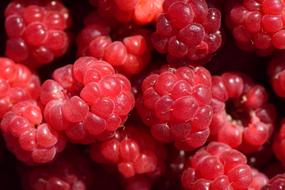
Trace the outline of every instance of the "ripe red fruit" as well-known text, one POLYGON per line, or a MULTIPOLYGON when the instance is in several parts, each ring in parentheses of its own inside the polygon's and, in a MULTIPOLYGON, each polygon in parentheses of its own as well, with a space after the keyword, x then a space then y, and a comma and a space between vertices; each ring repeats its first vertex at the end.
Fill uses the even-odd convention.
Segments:
POLYGON ((212 108, 210 105, 212 98, 211 86, 212 86, 210 73, 203 67, 181 67, 177 69, 173 68, 162 70, 157 74, 153 73, 145 78, 142 84, 142 95, 137 100, 137 110, 140 116, 143 120, 151 129, 152 135, 161 142, 175 142, 176 148, 190 150, 202 146, 206 141, 210 132, 209 127, 212 117, 212 108))
POLYGON ((37 99, 40 89, 40 82, 38 76, 32 74, 30 70, 25 66, 20 64, 16 64, 15 62, 8 58, 0 57, 0 118, 2 118, 4 114, 10 110, 13 105, 21 101, 31 99, 37 99))
POLYGON ((269 138, 273 130, 276 115, 274 106, 268 103, 268 94, 263 86, 254 84, 250 79, 243 75, 238 73, 231 73, 227 72, 220 76, 214 76, 212 80, 213 85, 212 89, 213 97, 212 105, 214 109, 213 119, 210 128, 211 136, 214 140, 228 144, 232 147, 237 148, 245 152, 251 152, 258 151, 269 138))
POLYGON ((285 188, 285 176, 284 174, 280 174, 278 175, 277 175, 270 179, 270 180, 267 185, 262 188, 262 190, 278 190, 276 189, 280 190, 279 189, 281 190, 285 188))
POLYGON ((99 139, 112 133, 124 123, 133 107, 135 102, 131 89, 130 81, 122 75, 116 73, 110 64, 92 57, 81 57, 72 65, 67 65, 56 70, 53 74, 54 80, 48 80, 43 83, 40 98, 41 102, 44 106, 44 116, 46 121, 56 130, 65 132, 70 141, 77 143, 88 144, 92 142, 97 138, 99 139))
POLYGON ((285 97, 285 86, 283 80, 284 82, 285 72, 285 64, 284 60, 285 58, 285 54, 280 54, 278 55, 273 57, 270 62, 268 68, 268 74, 271 80, 271 84, 273 89, 277 95, 281 97, 285 97))
POLYGON ((4 116, 1 122, 1 127, 2 133, 6 142, 8 149, 16 155, 17 159, 22 161, 28 164, 39 164, 46 163, 51 161, 55 158, 56 154, 64 149, 65 143, 65 138, 59 133, 51 128, 51 126, 46 123, 43 123, 42 119, 42 112, 40 108, 35 101, 31 100, 27 100, 18 103, 12 107, 11 111, 7 112, 4 116))
POLYGON ((285 137, 285 120, 283 119, 281 123, 281 127, 279 131, 275 137, 273 143, 273 147, 272 147, 276 157, 278 158, 283 165, 285 165, 285 151, 284 147, 285 137))
POLYGON ((162 11, 162 5, 164 1, 165 0, 90 0, 90 3, 95 6, 98 7, 98 12, 101 16, 110 20, 115 19, 121 22, 132 22, 132 21, 138 24, 147 24, 153 22, 162 11))
POLYGON ((150 56, 151 50, 148 40, 149 32, 143 29, 122 29, 125 27, 119 26, 115 27, 111 38, 110 33, 110 27, 108 23, 106 23, 96 15, 91 15, 92 19, 92 22, 86 22, 88 23, 85 27, 80 33, 77 39, 78 49, 78 56, 84 56, 88 55, 100 59, 104 60, 108 62, 118 70, 122 73, 128 76, 131 76, 140 72, 146 67, 150 60, 150 56), (122 37, 114 37, 119 39, 113 40, 112 37, 117 35, 118 36, 124 36, 122 37), (123 34, 119 34, 121 29, 123 34))
POLYGON ((259 54, 264 55, 270 54, 272 51, 285 48, 285 33, 282 15, 283 10, 284 12, 285 5, 283 1, 277 0, 254 1, 248 0, 244 0, 240 2, 235 2, 234 6, 230 10, 227 17, 228 21, 228 24, 237 43, 241 48, 247 51, 255 51, 259 54))
POLYGON ((251 167, 247 164, 247 160, 245 156, 240 152, 236 150, 225 144, 216 142, 211 142, 211 143, 197 151, 189 160, 188 166, 184 170, 181 179, 182 184, 185 189, 209 189, 213 190, 220 189, 247 189, 252 183, 254 179, 253 174, 251 167))
POLYGON ((152 42, 154 47, 158 52, 167 54, 169 62, 182 62, 187 64, 204 60, 207 60, 221 45, 222 39, 220 31, 221 18, 221 14, 219 10, 215 8, 209 8, 205 0, 195 1, 165 0, 163 6, 163 13, 158 18, 156 22, 156 32, 153 33, 152 38, 152 42))
POLYGON ((93 160, 99 163, 108 164, 115 164, 120 172, 124 177, 129 178, 141 174, 145 174, 151 176, 156 175, 160 175, 162 173, 160 165, 164 162, 166 154, 163 146, 154 140, 147 130, 139 126, 132 124, 128 124, 123 128, 116 132, 114 136, 101 142, 96 143, 91 146, 90 151, 91 156, 93 160))
POLYGON ((64 55, 68 48, 69 44, 69 38, 65 30, 70 26, 70 18, 68 10, 58 1, 21 1, 11 2, 7 7, 5 11, 5 27, 8 38, 6 45, 6 55, 10 58, 17 62, 23 63, 32 67, 37 67, 51 62, 56 58, 64 55))

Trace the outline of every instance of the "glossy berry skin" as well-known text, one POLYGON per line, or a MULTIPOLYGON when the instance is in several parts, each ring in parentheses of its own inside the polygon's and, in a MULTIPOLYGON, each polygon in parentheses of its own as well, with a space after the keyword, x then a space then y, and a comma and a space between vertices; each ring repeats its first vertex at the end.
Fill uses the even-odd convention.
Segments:
POLYGON ((181 177, 181 181, 183 186, 185 190, 200 189, 207 189, 211 190, 224 189, 238 190, 247 189, 253 181, 253 177, 252 170, 248 164, 247 166, 247 160, 245 156, 240 152, 236 150, 225 144, 216 142, 212 142, 205 147, 199 150, 189 159, 188 164, 185 168, 183 172, 181 177))
POLYGON ((262 188, 262 190, 281 190, 285 189, 285 175, 283 174, 279 174, 270 179, 267 185, 262 188))
MULTIPOLYGON (((121 33, 125 33, 122 38, 115 40, 110 36, 111 29, 108 23, 104 22, 102 18, 101 18, 96 15, 89 15, 88 21, 92 19, 92 22, 86 22, 88 23, 83 29, 80 33, 77 39, 78 49, 78 56, 92 56, 96 58, 104 60, 108 62, 120 72, 127 76, 131 76, 139 73, 146 67, 150 60, 150 55, 151 51, 150 46, 148 41, 149 35, 149 31, 142 29, 132 29, 132 31, 124 31, 121 33)), ((122 26, 117 26, 111 31, 114 33, 119 33, 120 30, 124 30, 122 26)), ((117 34, 118 37, 121 34, 117 34)), ((115 36, 117 35, 115 34, 112 35, 115 36)))
POLYGON ((220 30, 221 20, 221 14, 219 10, 215 8, 209 8, 205 0, 193 1, 187 0, 183 1, 179 0, 165 0, 163 6, 163 13, 158 18, 156 22, 156 30, 152 36, 152 42, 155 49, 159 52, 167 55, 169 62, 174 63, 181 62, 185 64, 193 63, 197 64, 206 60, 221 46, 222 38, 220 30))
POLYGON ((285 86, 283 80, 284 82, 285 76, 285 64, 284 60, 285 58, 285 54, 278 54, 280 55, 273 56, 273 57, 269 63, 268 70, 268 74, 270 78, 271 85, 275 93, 280 97, 284 98, 285 96, 285 86))
POLYGON ((117 74, 112 66, 107 62, 90 57, 81 57, 72 65, 67 65, 56 70, 53 75, 54 80, 48 80, 43 83, 40 100, 44 107, 44 118, 56 131, 64 131, 71 142, 83 144, 88 144, 98 139, 111 135, 124 123, 135 104, 135 100, 131 91, 131 86, 129 80, 121 74, 117 74))
POLYGON ((268 182, 268 177, 264 174, 253 168, 252 167, 252 171, 253 179, 251 183, 248 188, 251 190, 261 190, 263 186, 264 187, 268 182))
POLYGON ((70 19, 68 11, 59 1, 16 1, 10 3, 5 10, 5 27, 8 38, 6 45, 6 56, 7 56, 17 62, 23 63, 31 67, 35 68, 51 62, 56 58, 64 55, 68 48, 69 44, 69 38, 65 30, 70 26, 70 19))
POLYGON ((214 76, 212 79, 213 89, 212 87, 213 95, 213 99, 212 104, 214 111, 213 119, 210 127, 211 135, 211 139, 228 144, 233 148, 237 148, 248 153, 257 151, 261 149, 263 145, 267 142, 273 130, 276 114, 274 106, 268 103, 268 95, 264 87, 254 83, 247 77, 239 73, 233 73, 227 72, 219 76, 214 76))
MULTIPOLYGON (((159 175, 163 172, 161 166, 166 158, 165 148, 159 143, 153 139, 153 137, 149 134, 147 130, 137 124, 126 124, 125 128, 117 131, 114 136, 101 142, 96 143, 91 146, 90 150, 90 154, 93 160, 99 163, 106 164, 112 164, 116 166, 120 174, 126 178, 134 177, 134 176, 142 174, 152 177, 159 175)), ((131 178, 128 183, 134 182, 131 178)))
POLYGON ((285 137, 285 120, 283 119, 281 123, 281 127, 277 134, 276 135, 274 139, 273 146, 272 146, 274 153, 278 160, 280 160, 280 161, 284 166, 285 164, 285 151, 284 147, 285 137))
POLYGON ((229 12, 227 17, 228 21, 228 25, 232 32, 233 36, 237 42, 238 46, 247 51, 255 51, 261 55, 266 55, 270 54, 273 50, 281 50, 285 48, 285 33, 283 21, 283 12, 285 7, 285 3, 280 0, 267 0, 263 1, 253 0, 243 0, 240 2, 236 2, 229 12))
POLYGON ((126 23, 127 22, 134 22, 138 24, 143 25, 153 22, 154 22, 157 17, 162 11, 162 5, 164 1, 165 0, 109 0, 90 0, 90 3, 95 6, 98 7, 98 12, 101 16, 110 20, 114 19, 120 22, 126 23))
POLYGON ((27 164, 41 164, 45 163, 50 162, 54 159, 57 153, 62 151, 64 148, 66 140, 61 134, 51 128, 51 126, 46 123, 43 123, 43 118, 41 109, 34 100, 26 100, 18 103, 12 107, 11 111, 7 112, 2 119, 1 124, 1 130, 3 135, 6 142, 7 148, 13 153, 14 153, 18 160, 25 162, 27 164))
POLYGON ((177 148, 189 150, 202 146, 206 141, 210 133, 209 126, 211 122, 213 112, 210 104, 212 99, 212 95, 211 88, 212 86, 210 73, 203 67, 181 67, 177 69, 173 68, 162 69, 158 74, 153 73, 146 77, 143 82, 141 87, 142 91, 142 95, 138 97, 136 107, 139 114, 142 119, 151 129, 152 135, 158 140, 165 143, 174 142, 177 148))
POLYGON ((37 99, 40 89, 40 81, 38 77, 34 74, 25 66, 21 64, 17 64, 9 58, 0 57, 0 120, 4 114, 10 110, 12 106, 21 101, 31 99, 37 99))
POLYGON ((87 158, 83 151, 79 151, 74 147, 68 147, 68 150, 66 150, 53 162, 45 165, 34 167, 22 167, 22 171, 20 173, 22 180, 22 186, 24 190, 78 190, 86 190, 91 189, 93 184, 92 182, 98 180, 95 178, 94 180, 93 177, 92 166, 90 162, 87 158))

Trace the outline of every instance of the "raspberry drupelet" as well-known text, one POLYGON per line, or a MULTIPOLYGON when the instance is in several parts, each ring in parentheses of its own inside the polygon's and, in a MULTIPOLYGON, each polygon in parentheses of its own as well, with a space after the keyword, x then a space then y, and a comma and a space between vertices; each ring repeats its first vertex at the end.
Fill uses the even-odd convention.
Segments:
POLYGON ((284 167, 285 165, 285 148, 284 144, 285 140, 285 120, 284 117, 281 123, 281 127, 279 131, 276 135, 273 142, 273 146, 272 147, 275 155, 280 161, 283 165, 284 167))
POLYGON ((150 126, 152 135, 158 140, 165 143, 174 142, 177 148, 182 149, 189 150, 197 148, 203 145, 207 140, 210 132, 209 128, 212 118, 213 111, 211 106, 212 94, 211 89, 212 85, 210 72, 202 67, 181 67, 177 69, 173 68, 162 68, 158 74, 155 73, 151 74, 145 78, 142 84, 142 95, 138 97, 136 106, 138 113, 146 125, 150 126))
POLYGON ((125 178, 129 178, 137 175, 144 174, 150 177, 160 176, 163 171, 163 165, 166 158, 166 154, 164 146, 153 139, 153 138, 146 129, 141 126, 137 124, 128 123, 125 127, 115 133, 113 137, 97 143, 93 144, 90 148, 90 154, 93 160, 99 163, 106 164, 112 164, 116 166, 118 170, 125 178))
POLYGON ((124 23, 129 22, 134 22, 138 24, 144 25, 155 21, 157 17, 162 11, 162 5, 164 1, 165 0, 90 0, 90 3, 98 8, 98 13, 103 17, 108 19, 109 20, 115 19, 119 21, 124 23))
MULTIPOLYGON (((182 186, 187 190, 202 189, 208 189, 212 190, 221 189, 226 189, 237 190, 248 189, 250 186, 253 187, 254 173, 251 167, 247 164, 247 160, 245 156, 240 152, 236 150, 225 144, 216 142, 211 142, 211 143, 197 151, 194 156, 189 158, 187 165, 184 170, 181 177, 182 186)), ((258 190, 257 188, 253 188, 254 190, 258 190)))
POLYGON ((13 105, 21 101, 31 99, 37 99, 38 95, 40 91, 40 81, 38 77, 34 74, 25 66, 21 64, 17 64, 9 58, 0 57, 0 120, 4 114, 10 110, 13 105))
POLYGON ((284 19, 283 13, 285 9, 285 4, 283 0, 242 0, 241 2, 237 1, 234 5, 229 11, 227 18, 228 25, 231 30, 234 37, 239 47, 247 51, 255 51, 261 55, 266 55, 271 54, 272 51, 285 49, 285 28, 283 23, 284 19))
POLYGON ((95 14, 91 14, 85 19, 88 20, 86 25, 80 33, 77 39, 78 49, 78 56, 90 56, 107 61, 119 71, 127 76, 131 76, 140 72, 146 67, 150 60, 151 55, 151 51, 149 39, 150 33, 148 30, 136 28, 132 29, 132 26, 129 28, 125 26, 117 26, 112 30, 109 24, 95 14), (123 34, 118 34, 121 30, 123 34), (114 36, 116 40, 111 39, 114 36), (126 27, 128 29, 123 29, 126 27))
POLYGON ((281 190, 285 189, 285 174, 279 174, 275 176, 269 180, 268 184, 263 187, 262 190, 281 190))
POLYGON ((5 114, 2 119, 1 123, 1 127, 2 133, 6 142, 8 149, 16 155, 17 159, 22 161, 28 164, 39 164, 46 163, 51 161, 55 158, 56 154, 64 149, 65 143, 65 137, 56 131, 51 128, 49 124, 43 122, 42 110, 41 109, 34 100, 25 100, 27 101, 22 101, 13 106, 10 111, 5 114))
POLYGON ((203 60, 208 60, 211 55, 216 52, 221 45, 222 41, 222 38, 220 30, 221 20, 221 14, 219 10, 215 8, 209 8, 205 0, 197 0, 193 1, 187 0, 165 0, 163 6, 163 13, 158 18, 156 22, 156 30, 152 36, 152 42, 154 47, 158 52, 166 54, 169 62, 181 62, 184 64, 204 62, 203 60))
POLYGON ((74 147, 69 147, 53 162, 45 165, 34 167, 29 167, 23 166, 19 172, 21 176, 22 180, 22 186, 24 190, 87 190, 92 189, 93 181, 98 180, 95 178, 93 179, 92 163, 87 158, 83 151, 78 150, 74 147))
POLYGON ((17 62, 23 63, 31 67, 36 68, 44 64, 47 64, 51 62, 56 58, 64 55, 68 48, 69 44, 69 37, 65 30, 70 26, 70 18, 68 10, 58 1, 23 1, 17 0, 19 1, 12 2, 8 5, 5 11, 5 27, 8 38, 6 44, 6 56, 7 56, 17 62))
POLYGON ((247 76, 237 73, 226 72, 220 76, 212 76, 212 91, 213 95, 212 104, 214 111, 212 122, 210 126, 211 135, 211 139, 228 144, 233 148, 237 148, 242 151, 248 153, 260 150, 264 144, 268 141, 273 130, 276 114, 274 105, 268 103, 268 94, 263 86, 253 83, 247 76))
POLYGON ((273 57, 269 63, 268 70, 268 74, 270 78, 271 85, 275 93, 280 97, 284 98, 285 96, 285 85, 284 81, 285 77, 285 54, 283 53, 284 54, 280 54, 273 56, 273 57))
POLYGON ((104 61, 91 57, 81 57, 72 65, 67 65, 56 70, 53 75, 54 80, 48 80, 43 83, 40 99, 44 107, 44 118, 56 131, 64 131, 71 142, 85 144, 91 143, 96 139, 101 139, 113 134, 119 127, 121 127, 127 118, 129 113, 133 109, 135 102, 134 97, 131 91, 131 86, 129 80, 121 74, 117 74, 111 65, 104 61))

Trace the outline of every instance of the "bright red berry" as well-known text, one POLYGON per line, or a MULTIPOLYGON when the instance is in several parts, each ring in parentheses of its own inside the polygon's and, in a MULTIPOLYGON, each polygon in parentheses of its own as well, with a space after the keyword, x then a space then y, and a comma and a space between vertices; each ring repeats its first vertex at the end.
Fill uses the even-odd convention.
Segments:
POLYGON ((69 44, 69 38, 65 30, 70 26, 70 17, 67 9, 58 1, 38 1, 36 2, 30 1, 11 2, 7 7, 5 11, 5 27, 8 38, 6 45, 6 55, 15 61, 26 64, 32 67, 37 67, 51 62, 56 58, 62 56, 67 51, 69 44))
POLYGON ((177 62, 182 62, 187 64, 208 59, 221 45, 222 39, 220 31, 221 19, 221 14, 219 10, 215 8, 209 8, 205 0, 197 1, 191 1, 169 0, 165 0, 163 6, 163 13, 158 18, 156 22, 156 32, 153 33, 152 40, 153 45, 158 52, 167 54, 168 58, 168 61, 176 63, 177 62))
POLYGON ((243 151, 248 152, 258 151, 269 138, 273 130, 276 115, 274 106, 268 103, 268 94, 263 86, 255 84, 248 78, 238 73, 231 73, 227 72, 220 76, 214 76, 212 80, 213 86, 212 90, 213 92, 213 100, 212 105, 214 109, 214 114, 210 129, 211 129, 211 135, 212 139, 228 144, 234 148, 238 148, 243 151))
POLYGON ((270 179, 267 185, 262 188, 262 190, 281 190, 285 189, 285 178, 284 174, 281 174, 277 175, 270 179))
POLYGON ((175 142, 178 149, 192 149, 202 146, 206 141, 210 133, 209 128, 213 112, 210 103, 212 99, 212 95, 211 88, 212 86, 210 73, 205 68, 201 67, 192 68, 190 67, 181 67, 177 69, 173 68, 162 70, 157 74, 153 73, 145 78, 142 84, 142 95, 137 100, 137 110, 142 119, 150 127, 153 136, 160 141, 165 142, 175 142))
POLYGON ((269 64, 268 69, 268 74, 271 80, 271 84, 273 89, 277 95, 281 97, 285 97, 285 86, 283 80, 284 82, 285 76, 285 61, 284 63, 285 54, 280 54, 278 55, 273 57, 269 64))

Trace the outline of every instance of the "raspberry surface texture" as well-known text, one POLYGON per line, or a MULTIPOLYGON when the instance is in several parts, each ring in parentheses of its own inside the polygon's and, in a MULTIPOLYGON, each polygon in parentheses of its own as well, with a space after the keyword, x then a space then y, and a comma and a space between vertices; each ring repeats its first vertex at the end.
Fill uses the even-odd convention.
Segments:
POLYGON ((271 179, 270 180, 267 185, 262 188, 262 190, 278 190, 276 189, 280 190, 278 189, 282 190, 285 189, 285 178, 284 174, 280 174, 275 176, 271 179))
POLYGON ((270 78, 271 85, 275 93, 280 97, 284 98, 285 96, 285 86, 283 80, 284 82, 285 72, 285 64, 284 60, 285 58, 285 54, 278 54, 280 55, 276 55, 270 60, 268 68, 268 74, 270 78))
POLYGON ((285 9, 285 4, 283 0, 261 0, 263 1, 255 0, 243 0, 241 1, 236 1, 233 6, 229 11, 227 18, 228 20, 227 22, 232 34, 238 45, 241 49, 248 51, 255 51, 261 55, 266 55, 270 54, 275 50, 283 50, 285 47, 285 37, 284 22, 283 13, 285 9))
POLYGON ((137 110, 142 119, 150 128, 153 136, 160 141, 165 143, 174 142, 177 148, 189 150, 202 146, 206 141, 210 133, 209 126, 211 122, 213 111, 211 106, 212 94, 211 89, 212 85, 210 72, 202 67, 181 67, 177 69, 173 68, 160 69, 162 70, 157 74, 153 73, 145 78, 142 84, 142 95, 137 100, 137 110))
POLYGON ((215 8, 209 8, 205 0, 197 0, 193 1, 187 0, 165 0, 163 6, 163 13, 158 18, 156 22, 156 30, 152 35, 152 42, 155 49, 160 53, 167 54, 168 60, 172 63, 182 62, 184 64, 204 62, 202 61, 207 59, 218 50, 222 42, 222 38, 220 30, 221 20, 221 14, 219 10, 215 8))
POLYGON ((22 63, 34 68, 41 66, 41 65, 50 63, 56 58, 65 54, 69 45, 69 37, 66 31, 70 24, 70 16, 68 11, 60 1, 30 1, 32 0, 25 1, 19 1, 11 2, 7 7, 5 11, 5 27, 8 38, 6 44, 6 56, 7 56, 17 62, 22 63))
POLYGON ((213 89, 212 87, 213 95, 213 99, 212 104, 214 111, 213 119, 210 128, 212 139, 228 144, 232 147, 239 149, 246 152, 252 152, 260 150, 263 145, 267 142, 273 130, 276 114, 274 106, 268 102, 268 95, 264 87, 254 83, 246 76, 239 73, 232 73, 228 72, 218 76, 214 76, 212 79, 213 89))

